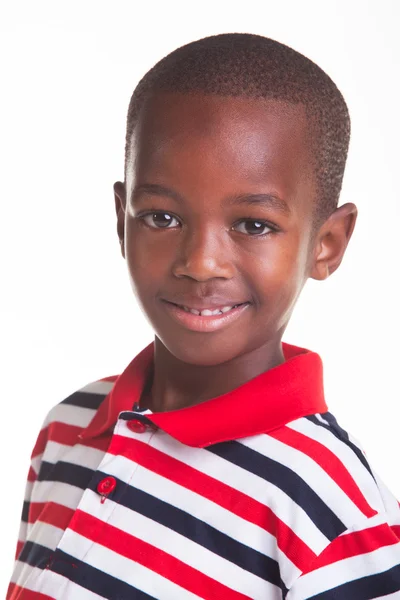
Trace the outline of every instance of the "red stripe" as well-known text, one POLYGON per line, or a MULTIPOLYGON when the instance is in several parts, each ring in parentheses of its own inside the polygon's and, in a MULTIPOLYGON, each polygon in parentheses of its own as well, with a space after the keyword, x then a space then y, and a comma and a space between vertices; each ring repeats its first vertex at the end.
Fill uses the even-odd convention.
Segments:
POLYGON ((69 446, 73 446, 78 443, 85 446, 101 450, 106 452, 110 441, 110 436, 104 436, 100 438, 90 439, 83 441, 78 438, 79 434, 83 431, 82 427, 78 427, 60 422, 53 422, 40 432, 32 457, 42 454, 48 441, 52 441, 61 444, 69 446))
POLYGON ((101 450, 106 452, 110 441, 110 436, 106 436, 101 438, 83 441, 78 438, 79 434, 83 431, 82 427, 78 427, 60 422, 54 422, 49 426, 48 439, 50 440, 65 445, 72 446, 79 443, 85 446, 101 450))
POLYGON ((44 523, 46 523, 65 530, 68 526, 71 519, 75 511, 74 510, 59 504, 53 502, 43 503, 36 503, 32 502, 30 505, 29 516, 29 523, 34 523, 38 520, 44 523))
POLYGON ((29 481, 27 482, 33 483, 35 482, 37 478, 37 474, 36 473, 32 467, 33 466, 30 466, 27 479, 29 481))
POLYGON ((43 453, 49 440, 57 442, 64 445, 73 446, 78 443, 90 447, 102 450, 106 453, 109 443, 111 434, 103 437, 94 439, 82 440, 78 437, 86 428, 75 426, 58 421, 54 421, 41 430, 37 439, 32 453, 31 458, 35 458, 43 453))
POLYGON ((40 432, 37 439, 30 458, 34 458, 39 455, 43 453, 46 446, 47 440, 48 427, 44 427, 40 432))
POLYGON ((269 433, 268 435, 305 454, 315 461, 339 486, 366 517, 371 517, 378 513, 370 506, 352 476, 337 456, 324 445, 317 441, 288 427, 284 427, 279 430, 269 433))
POLYGON ((26 589, 12 583, 9 586, 6 597, 6 600, 54 600, 54 598, 44 594, 26 589))
POLYGON ((53 422, 48 428, 48 440, 49 440, 65 445, 71 446, 75 445, 79 441, 78 436, 82 429, 82 428, 60 422, 53 422))
POLYGON ((181 587, 208 600, 249 600, 249 596, 237 592, 215 580, 167 553, 139 539, 84 512, 77 510, 70 526, 75 532, 111 550, 116 553, 140 564, 157 573, 181 587))
POLYGON ((252 523, 269 532, 272 536, 276 537, 278 546, 281 550, 300 570, 304 570, 316 556, 314 552, 282 521, 278 518, 270 508, 247 495, 208 475, 137 440, 114 435, 107 453, 118 455, 122 455, 159 475, 208 499, 236 515, 252 523))
POLYGON ((385 523, 380 525, 363 530, 343 535, 335 539, 318 558, 312 566, 307 572, 329 565, 338 561, 365 554, 372 552, 380 548, 397 544, 400 546, 399 538, 395 534, 391 528, 385 523))
POLYGON ((18 540, 17 545, 15 556, 15 560, 17 560, 21 552, 24 545, 24 541, 18 540))

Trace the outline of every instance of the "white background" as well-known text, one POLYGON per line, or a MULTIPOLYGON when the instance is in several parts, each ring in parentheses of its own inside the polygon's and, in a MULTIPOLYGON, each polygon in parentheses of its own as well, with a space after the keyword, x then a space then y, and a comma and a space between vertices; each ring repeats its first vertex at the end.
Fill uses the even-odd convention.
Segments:
POLYGON ((139 351, 152 340, 152 330, 134 301, 116 236, 112 184, 123 177, 124 127, 129 98, 138 80, 156 61, 179 45, 210 34, 232 31, 260 33, 288 44, 318 63, 334 80, 346 98, 352 118, 352 139, 341 202, 354 201, 359 208, 359 222, 340 270, 324 283, 309 282, 284 339, 320 352, 324 360, 327 402, 343 426, 362 442, 373 465, 392 490, 400 498, 399 387, 399 191, 399 3, 395 0, 355 1, 288 0, 175 2, 95 1, 14 0, 0 7, 0 146, 0 253, 1 271, 0 356, 2 391, 0 519, 0 597, 4 596, 12 565, 29 457, 43 419, 50 407, 78 388, 95 379, 120 372, 139 351))

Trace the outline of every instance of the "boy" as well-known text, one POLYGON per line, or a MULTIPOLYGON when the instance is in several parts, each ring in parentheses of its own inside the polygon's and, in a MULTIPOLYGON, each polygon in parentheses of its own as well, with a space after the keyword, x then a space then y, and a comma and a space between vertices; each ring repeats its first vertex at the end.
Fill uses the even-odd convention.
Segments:
POLYGON ((87 599, 271 599, 302 600, 400 598, 400 504, 370 468, 363 451, 337 423, 324 402, 321 359, 313 352, 280 342, 298 297, 308 277, 322 281, 338 268, 353 231, 357 212, 353 203, 337 207, 349 142, 350 124, 346 103, 333 82, 319 67, 292 49, 269 39, 249 34, 226 34, 198 40, 171 53, 146 74, 135 90, 128 110, 124 182, 114 184, 118 236, 136 297, 155 331, 155 340, 137 356, 119 377, 106 378, 74 393, 49 412, 33 452, 15 568, 8 594, 8 600, 87 599))

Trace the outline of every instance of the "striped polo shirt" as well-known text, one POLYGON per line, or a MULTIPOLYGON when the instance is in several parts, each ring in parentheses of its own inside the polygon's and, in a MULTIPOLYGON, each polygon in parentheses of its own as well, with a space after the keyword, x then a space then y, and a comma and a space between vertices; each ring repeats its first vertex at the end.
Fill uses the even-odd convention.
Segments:
POLYGON ((375 598, 400 598, 400 505, 371 468, 361 447, 339 425, 325 404, 321 358, 315 353, 284 343, 285 363, 255 377, 233 391, 191 407, 160 413, 141 413, 137 406, 154 364, 154 342, 141 351, 120 376, 97 381, 72 394, 49 412, 33 450, 14 570, 7 600, 94 600, 102 598, 117 600, 248 600, 359 600, 375 598))

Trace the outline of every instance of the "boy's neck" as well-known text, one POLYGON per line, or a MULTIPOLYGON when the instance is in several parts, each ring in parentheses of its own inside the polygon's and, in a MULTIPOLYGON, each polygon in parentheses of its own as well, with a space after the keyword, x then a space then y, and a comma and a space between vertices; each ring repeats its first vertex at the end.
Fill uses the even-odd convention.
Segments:
POLYGON ((227 363, 220 364, 213 366, 201 366, 184 363, 171 354, 156 336, 154 346, 154 365, 144 389, 140 401, 140 408, 160 412, 176 410, 189 407, 224 394, 237 388, 264 372, 277 366, 285 361, 280 340, 256 349, 227 363))

